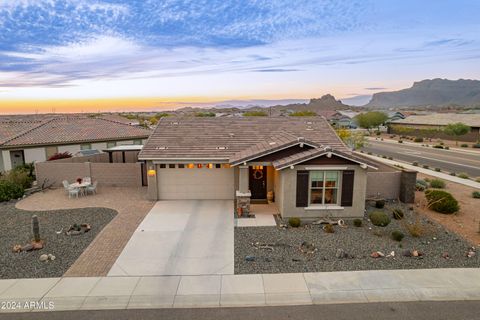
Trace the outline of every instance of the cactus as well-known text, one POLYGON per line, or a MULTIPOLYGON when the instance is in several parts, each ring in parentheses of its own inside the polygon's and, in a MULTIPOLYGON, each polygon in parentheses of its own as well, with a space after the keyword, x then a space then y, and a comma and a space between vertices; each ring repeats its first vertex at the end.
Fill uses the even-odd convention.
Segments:
POLYGON ((32 230, 34 237, 34 241, 36 242, 40 242, 40 229, 38 217, 37 215, 33 215, 32 218, 32 230))

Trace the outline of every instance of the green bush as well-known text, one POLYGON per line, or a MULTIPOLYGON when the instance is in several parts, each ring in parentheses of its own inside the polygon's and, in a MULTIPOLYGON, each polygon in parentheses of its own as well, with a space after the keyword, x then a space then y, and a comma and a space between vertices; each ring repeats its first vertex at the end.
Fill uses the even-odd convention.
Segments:
POLYGON ((430 181, 430 187, 440 189, 444 189, 446 185, 444 181, 440 179, 434 179, 430 181))
POLYGON ((385 200, 377 200, 375 203, 375 207, 380 209, 383 208, 384 208, 385 204, 385 200))
POLYGON ((416 184, 419 184, 423 186, 425 190, 426 189, 429 187, 429 183, 426 180, 418 179, 416 180, 416 184))
POLYGON ((243 116, 248 117, 257 117, 268 116, 267 112, 263 111, 248 111, 243 113, 243 116))
POLYGON ((403 141, 402 140, 398 140, 398 143, 403 143, 403 141))
POLYGON ((472 193, 472 197, 478 199, 480 199, 480 192, 478 191, 473 191, 472 193))
POLYGON ((461 144, 461 147, 463 148, 467 148, 470 146, 467 144, 461 144))
POLYGON ((414 142, 418 142, 419 143, 424 141, 425 140, 421 137, 416 137, 414 140, 414 142))
POLYGON ((418 166, 420 164, 416 161, 415 161, 411 164, 414 166, 418 166))
POLYGON ((480 143, 476 142, 478 143, 472 145, 472 148, 480 148, 480 143))
POLYGON ((429 166, 427 165, 423 165, 423 168, 428 169, 429 169, 429 166))
POLYGON ((404 218, 404 213, 402 209, 398 208, 394 209, 393 208, 392 215, 395 220, 400 220, 404 218))
POLYGON ((391 220, 387 214, 381 211, 373 211, 369 216, 370 219, 373 225, 378 226, 384 227, 388 225, 389 224, 391 220))
POLYGON ((451 148, 449 146, 445 146, 444 148, 445 150, 449 150, 451 148))
POLYGON ((30 188, 34 179, 34 178, 28 175, 30 174, 26 171, 18 169, 15 169, 10 171, 3 176, 2 175, 1 180, 8 181, 14 184, 20 185, 24 189, 30 188))
POLYGON ((379 135, 380 137, 381 133, 380 131, 376 131, 375 133, 378 137, 379 135))
POLYGON ((298 228, 301 224, 301 219, 297 217, 293 217, 289 218, 288 222, 291 227, 298 228))
POLYGON ((434 145, 433 148, 442 149, 443 149, 445 148, 441 145, 434 145))
POLYGON ((441 172, 441 168, 437 168, 439 167, 435 168, 436 173, 437 172, 441 172))
POLYGON ((8 201, 13 199, 17 199, 22 197, 24 193, 24 188, 20 185, 7 180, 0 180, 0 202, 8 201))
POLYGON ((362 225, 362 220, 357 218, 358 219, 354 219, 353 222, 354 226, 357 227, 361 227, 362 225))
POLYGON ((392 230, 391 237, 392 239, 399 242, 402 241, 402 240, 405 236, 401 231, 395 230, 393 232, 392 230))
POLYGON ((469 178, 468 174, 464 173, 459 173, 457 176, 463 179, 468 179, 469 178))
POLYGON ((459 209, 459 205, 457 200, 449 193, 445 191, 441 190, 432 190, 434 189, 425 191, 425 194, 428 201, 428 206, 433 210, 440 213, 449 214, 456 213, 459 209))
POLYGON ((456 176, 456 173, 454 172, 450 172, 451 177, 452 176, 456 176))
POLYGON ((480 183, 480 177, 474 180, 477 181, 475 182, 480 183))

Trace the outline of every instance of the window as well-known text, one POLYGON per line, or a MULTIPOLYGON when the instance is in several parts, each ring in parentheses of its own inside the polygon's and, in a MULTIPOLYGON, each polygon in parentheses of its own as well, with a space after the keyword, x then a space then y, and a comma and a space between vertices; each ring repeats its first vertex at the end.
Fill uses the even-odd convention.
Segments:
POLYGON ((166 164, 160 164, 159 167, 162 168, 166 168, 166 164))
POLYGON ((116 146, 116 142, 107 142, 107 148, 111 148, 116 146))
POLYGON ((310 171, 310 204, 322 204, 324 205, 337 204, 338 200, 339 176, 339 171, 310 171))
POLYGON ((178 168, 185 168, 185 165, 183 164, 178 164, 178 168))
POLYGON ((221 164, 215 164, 215 168, 218 168, 216 169, 221 168, 221 164))
POLYGON ((91 146, 91 144, 81 144, 80 147, 81 150, 88 150, 92 149, 91 146))
POLYGON ((168 167, 171 168, 175 168, 175 164, 169 164, 168 167))
POLYGON ((133 144, 136 145, 142 145, 142 140, 138 139, 137 140, 133 140, 133 144))

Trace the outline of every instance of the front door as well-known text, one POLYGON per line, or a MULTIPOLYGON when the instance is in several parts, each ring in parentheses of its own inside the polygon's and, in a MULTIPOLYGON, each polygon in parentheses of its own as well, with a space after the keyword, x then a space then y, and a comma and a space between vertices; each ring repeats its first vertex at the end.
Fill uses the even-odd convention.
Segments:
POLYGON ((22 165, 25 163, 24 160, 24 151, 22 150, 13 150, 15 151, 10 151, 10 155, 11 159, 12 168, 22 165))
POLYGON ((266 177, 267 173, 266 166, 249 166, 249 187, 251 194, 251 199, 266 199, 266 177))

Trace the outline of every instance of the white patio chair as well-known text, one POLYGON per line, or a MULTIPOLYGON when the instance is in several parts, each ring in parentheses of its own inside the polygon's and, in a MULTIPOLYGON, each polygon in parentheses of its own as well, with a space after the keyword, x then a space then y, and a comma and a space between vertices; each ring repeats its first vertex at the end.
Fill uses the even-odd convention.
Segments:
POLYGON ((77 199, 79 197, 80 189, 78 188, 69 188, 68 190, 69 198, 72 198, 72 196, 76 196, 77 199))
POLYGON ((96 194, 96 191, 98 182, 96 181, 94 181, 92 185, 86 187, 86 194, 90 193, 91 192, 92 194, 96 194))
POLYGON ((68 181, 67 180, 63 180, 62 183, 66 193, 68 193, 70 188, 69 185, 68 181))
POLYGON ((82 182, 89 184, 93 183, 91 181, 91 177, 84 177, 82 180, 82 182))

